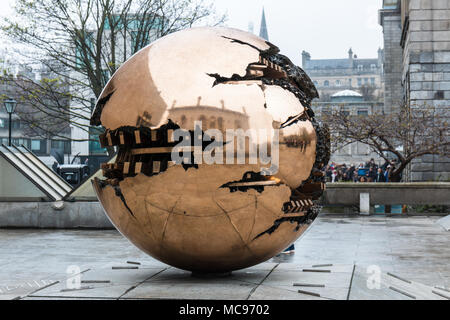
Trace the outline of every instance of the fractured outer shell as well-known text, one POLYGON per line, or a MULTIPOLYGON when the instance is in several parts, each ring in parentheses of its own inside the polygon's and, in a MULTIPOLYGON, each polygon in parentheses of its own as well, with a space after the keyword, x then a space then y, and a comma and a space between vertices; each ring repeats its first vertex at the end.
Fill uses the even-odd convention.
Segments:
POLYGON ((109 217, 118 230, 138 247, 157 259, 179 268, 200 272, 224 272, 247 267, 265 261, 284 249, 304 232, 317 214, 312 202, 312 195, 321 194, 323 186, 319 177, 311 179, 313 168, 317 171, 318 160, 327 156, 316 152, 319 137, 316 133, 316 125, 309 103, 317 95, 314 86, 308 77, 285 57, 278 54, 276 47, 260 38, 243 31, 225 28, 197 28, 174 33, 156 41, 140 51, 127 61, 110 80, 99 99, 91 120, 92 125, 103 125, 108 131, 100 138, 102 145, 117 146, 119 150, 116 163, 102 166, 108 181, 92 181, 98 197, 109 217), (245 164, 218 164, 178 165, 170 162, 170 153, 176 142, 170 139, 172 131, 178 128, 194 131, 194 121, 202 121, 202 130, 216 129, 223 133, 228 129, 252 129, 251 140, 245 142, 246 151, 253 145, 259 148, 268 148, 269 155, 275 156, 276 152, 269 147, 274 143, 275 131, 279 129, 279 169, 268 176, 260 175, 262 168, 268 168, 271 164, 249 164, 247 151, 245 164))

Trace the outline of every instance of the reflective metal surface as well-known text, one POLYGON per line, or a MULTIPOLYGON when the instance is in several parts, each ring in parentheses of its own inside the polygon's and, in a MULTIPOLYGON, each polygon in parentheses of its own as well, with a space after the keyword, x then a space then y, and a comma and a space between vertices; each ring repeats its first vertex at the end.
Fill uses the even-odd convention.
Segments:
MULTIPOLYGON (((103 165, 104 173, 108 180, 93 180, 94 188, 106 212, 117 229, 137 246, 157 259, 179 268, 201 272, 223 272, 243 268, 265 261, 281 251, 300 236, 317 215, 317 210, 313 203, 322 193, 324 186, 319 169, 329 161, 329 144, 327 133, 315 121, 309 102, 318 95, 310 79, 288 59, 280 54, 275 46, 251 34, 239 30, 224 28, 196 28, 175 33, 158 40, 136 54, 119 69, 104 89, 91 119, 91 124, 104 126, 107 130, 100 138, 103 146, 118 146, 119 153, 115 164, 103 165), (195 141, 195 121, 202 121, 203 136, 211 133, 210 128, 224 135, 223 148, 215 150, 214 155, 223 154, 225 164, 187 163, 174 163, 171 154, 176 143, 173 134, 178 128, 189 130, 195 141), (244 141, 229 141, 225 131, 242 129, 249 135, 244 141), (251 150, 267 150, 268 162, 258 158, 251 161, 251 150), (244 164, 238 164, 238 145, 244 148, 244 164), (230 148, 233 162, 225 161, 230 148)), ((204 144, 198 153, 203 154, 207 151, 204 144)))

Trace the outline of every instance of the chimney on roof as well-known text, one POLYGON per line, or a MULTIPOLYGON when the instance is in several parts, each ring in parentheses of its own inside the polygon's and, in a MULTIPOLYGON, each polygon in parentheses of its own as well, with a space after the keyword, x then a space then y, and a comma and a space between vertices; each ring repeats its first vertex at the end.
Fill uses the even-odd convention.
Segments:
POLYGON ((349 66, 349 68, 353 68, 353 61, 354 57, 352 48, 350 48, 348 52, 349 66))
POLYGON ((302 66, 304 69, 308 68, 308 63, 311 59, 311 57, 310 53, 309 53, 304 50, 302 52, 302 66))

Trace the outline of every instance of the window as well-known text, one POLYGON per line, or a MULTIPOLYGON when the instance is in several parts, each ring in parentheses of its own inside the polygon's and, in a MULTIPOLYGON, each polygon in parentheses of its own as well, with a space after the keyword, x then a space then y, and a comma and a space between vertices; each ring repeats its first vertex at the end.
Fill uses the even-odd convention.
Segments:
POLYGON ((359 109, 357 112, 358 115, 361 116, 367 116, 368 114, 368 110, 366 109, 359 109))
POLYGON ((220 117, 218 119, 218 128, 219 130, 223 130, 223 119, 224 118, 220 117))
POLYGON ((360 78, 357 79, 358 86, 361 86, 362 84, 362 79, 360 78))
POLYGON ((348 83, 351 88, 352 85, 352 79, 348 79, 348 83))
POLYGON ((327 80, 324 81, 324 86, 328 87, 329 85, 329 81, 327 80))
POLYGON ((375 85, 375 78, 370 78, 371 84, 374 85, 375 85))
POLYGON ((30 139, 17 138, 13 138, 12 141, 13 144, 16 145, 20 146, 23 145, 28 148, 30 148, 30 139))
POLYGON ((363 71, 363 65, 358 65, 358 71, 363 71))
POLYGON ((371 69, 372 71, 376 71, 377 67, 375 64, 371 64, 371 69))
POLYGON ((21 122, 18 120, 13 120, 12 123, 12 129, 20 129, 21 126, 21 122))
MULTIPOLYGON (((89 140, 90 138, 89 145, 89 154, 106 154, 107 151, 106 148, 102 148, 99 141, 99 135, 104 131, 99 128, 95 127, 91 127, 89 130, 89 140)), ((70 149, 70 142, 68 142, 69 146, 70 149)))
POLYGON ((364 82, 365 84, 369 84, 369 79, 368 78, 364 78, 364 82))
POLYGON ((336 80, 335 84, 336 82, 336 86, 339 86, 337 87, 341 86, 341 81, 340 80, 336 80))
POLYGON ((0 119, 0 128, 5 128, 7 123, 7 120, 5 119, 0 119))
MULTIPOLYGON (((11 140, 12 144, 16 144, 14 145, 19 146, 23 145, 28 148, 30 148, 30 139, 16 138, 12 138, 11 140)), ((7 145, 8 141, 6 141, 5 145, 6 143, 7 145)), ((9 139, 5 139, 7 140, 9 139)))
POLYGON ((208 129, 207 124, 207 120, 205 116, 203 115, 201 115, 199 119, 199 120, 201 123, 202 130, 206 130, 208 129))
POLYGON ((31 143, 31 149, 32 151, 39 150, 40 150, 41 146, 41 141, 39 140, 32 140, 31 143))
POLYGON ((184 115, 182 115, 181 119, 181 123, 182 127, 186 127, 187 121, 187 117, 184 115))
POLYGON ((209 129, 215 129, 216 127, 216 119, 215 117, 211 117, 209 123, 209 129))
POLYGON ((56 149, 62 151, 63 151, 64 154, 70 154, 71 152, 71 146, 70 141, 64 140, 52 140, 51 143, 51 147, 52 149, 56 149))
POLYGON ((93 52, 94 46, 94 33, 92 32, 88 32, 84 35, 86 40, 84 43, 80 43, 80 41, 76 39, 75 40, 75 53, 76 63, 79 68, 86 68, 88 63, 93 63, 93 58, 91 54, 89 53, 89 49, 93 52), (88 48, 83 48, 83 45, 87 46, 88 48))
POLYGON ((38 155, 46 155, 47 153, 47 141, 44 139, 40 140, 36 139, 32 139, 34 140, 31 140, 31 151, 37 154, 38 155))

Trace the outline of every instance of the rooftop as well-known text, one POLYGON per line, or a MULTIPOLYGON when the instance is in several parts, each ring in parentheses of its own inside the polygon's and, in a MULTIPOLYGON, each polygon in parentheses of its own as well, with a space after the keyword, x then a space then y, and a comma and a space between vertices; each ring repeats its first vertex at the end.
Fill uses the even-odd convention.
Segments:
POLYGON ((342 90, 344 91, 340 91, 332 95, 332 97, 361 97, 363 96, 359 93, 355 91, 351 90, 342 90))
POLYGON ((351 69, 359 69, 362 67, 361 71, 368 70, 373 71, 375 65, 375 70, 381 67, 381 58, 383 54, 383 49, 378 49, 378 58, 360 58, 350 49, 348 52, 348 58, 328 59, 311 59, 311 55, 305 51, 302 52, 302 64, 304 69, 309 70, 328 70, 351 69))

